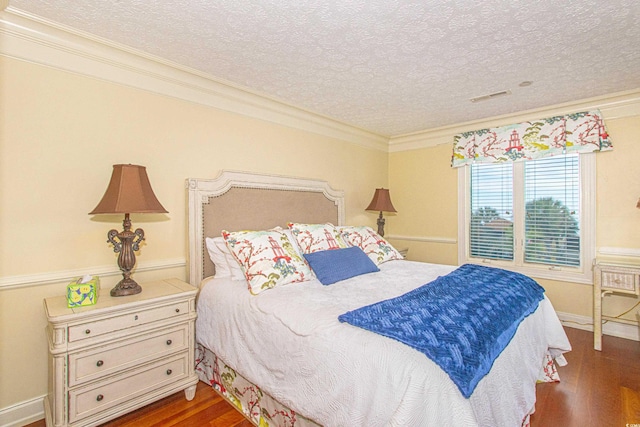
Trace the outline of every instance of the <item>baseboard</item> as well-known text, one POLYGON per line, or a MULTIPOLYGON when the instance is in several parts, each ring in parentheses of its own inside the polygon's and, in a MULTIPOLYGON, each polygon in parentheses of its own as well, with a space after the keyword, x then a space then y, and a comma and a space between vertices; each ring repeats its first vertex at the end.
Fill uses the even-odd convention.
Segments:
MULTIPOLYGON (((613 322, 608 322, 603 325, 603 334, 636 341, 640 341, 640 326, 631 325, 613 322)), ((569 313, 557 312, 558 316, 563 324, 565 326, 588 331, 593 331, 593 318, 588 316, 581 316, 569 313)))
POLYGON ((5 427, 20 427, 35 422, 44 418, 44 409, 43 400, 46 396, 42 396, 18 403, 9 407, 0 409, 0 426, 5 427))

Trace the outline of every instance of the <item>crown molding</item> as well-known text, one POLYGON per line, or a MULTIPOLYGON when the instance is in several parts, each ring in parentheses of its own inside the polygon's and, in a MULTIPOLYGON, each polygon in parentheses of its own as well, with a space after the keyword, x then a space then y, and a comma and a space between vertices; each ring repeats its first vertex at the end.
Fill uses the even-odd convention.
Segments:
POLYGON ((473 121, 425 130, 413 133, 388 137, 367 131, 285 103, 207 74, 63 25, 49 21, 8 5, 8 0, 0 0, 0 55, 22 60, 187 101, 321 135, 384 152, 397 152, 417 149, 452 143, 453 136, 461 132, 482 128, 500 126, 512 123, 595 108, 600 109, 606 120, 640 115, 640 88, 623 92, 473 121))
POLYGON ((5 11, 0 8, 0 54, 10 57, 155 93, 192 102, 230 112, 329 137, 366 147, 387 152, 388 148, 388 138, 273 99, 204 73, 69 27, 46 20, 9 6, 5 11))
POLYGON ((391 137, 389 143, 389 152, 398 152, 436 146, 442 144, 453 144, 453 139, 455 135, 462 132, 491 127, 495 127, 557 115, 569 114, 578 111, 584 111, 594 109, 600 110, 605 120, 609 120, 640 115, 640 88, 627 91, 540 108, 484 119, 435 128, 413 133, 391 137))

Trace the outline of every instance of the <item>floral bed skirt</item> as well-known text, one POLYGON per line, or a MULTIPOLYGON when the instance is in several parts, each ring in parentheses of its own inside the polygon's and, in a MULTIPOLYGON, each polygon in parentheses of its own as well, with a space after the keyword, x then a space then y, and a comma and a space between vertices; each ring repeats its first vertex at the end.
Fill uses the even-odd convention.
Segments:
POLYGON ((259 427, 319 427, 319 425, 286 407, 264 392, 257 386, 253 384, 238 374, 211 351, 200 344, 197 344, 196 361, 196 371, 201 381, 210 385, 228 401, 244 414, 246 418, 259 427))
MULTIPOLYGON (((229 402, 244 414, 251 422, 260 427, 318 427, 319 425, 286 407, 264 392, 257 386, 251 383, 226 364, 211 351, 198 343, 197 345, 196 370, 200 380, 210 385, 229 402)), ((559 376, 553 359, 548 354, 544 361, 539 382, 559 382, 559 376)), ((530 414, 526 416, 522 423, 522 427, 530 427, 530 416, 536 408, 532 408, 530 414)))

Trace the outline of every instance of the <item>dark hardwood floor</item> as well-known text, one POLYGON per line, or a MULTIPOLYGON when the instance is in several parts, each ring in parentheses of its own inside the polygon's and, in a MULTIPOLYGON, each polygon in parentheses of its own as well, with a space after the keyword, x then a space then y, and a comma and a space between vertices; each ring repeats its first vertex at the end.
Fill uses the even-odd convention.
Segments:
POLYGON ((573 349, 565 355, 569 365, 559 368, 561 383, 545 383, 537 385, 537 394, 536 411, 531 418, 531 427, 619 427, 640 427, 640 342, 607 336, 603 336, 602 352, 593 349, 593 333, 571 328, 565 328, 573 349))
MULTIPOLYGON (((603 336, 603 352, 593 351, 593 336, 591 332, 565 327, 573 348, 566 356, 569 365, 559 368, 561 383, 538 383, 536 412, 531 418, 531 427, 640 427, 640 343, 613 337, 603 336)), ((174 426, 183 427, 200 426, 223 427, 248 427, 253 426, 238 411, 202 382, 198 386, 195 399, 190 402, 186 401, 182 392, 178 393, 103 425, 103 427, 129 427, 174 426)), ((44 427, 46 423, 42 420, 31 424, 26 427, 44 427)))

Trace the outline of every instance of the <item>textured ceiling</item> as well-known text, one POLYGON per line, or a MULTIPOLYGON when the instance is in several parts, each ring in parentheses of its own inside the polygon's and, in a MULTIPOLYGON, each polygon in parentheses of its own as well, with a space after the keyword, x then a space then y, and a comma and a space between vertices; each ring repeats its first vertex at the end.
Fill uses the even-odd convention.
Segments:
POLYGON ((445 1, 334 0, 322 2, 311 0, 10 0, 10 6, 204 72, 214 78, 384 136, 393 136, 627 90, 640 88, 640 0, 469 0, 445 1), (473 103, 468 99, 509 89, 513 94, 473 103), (522 81, 533 81, 529 87, 518 86, 522 81))

